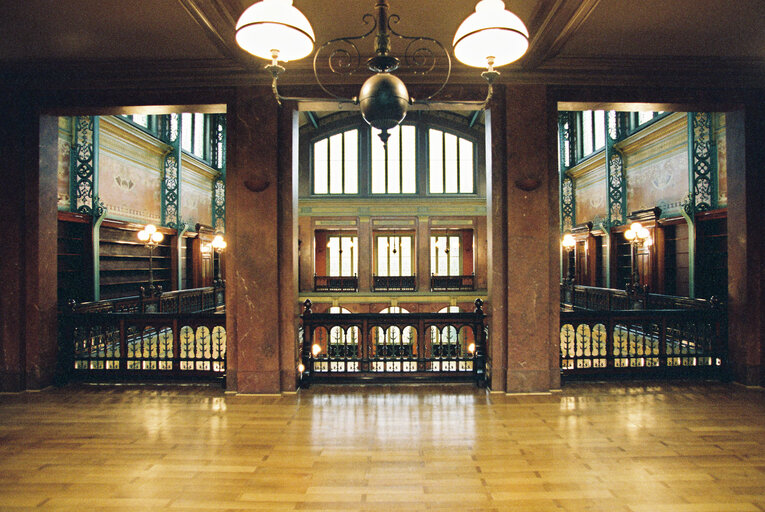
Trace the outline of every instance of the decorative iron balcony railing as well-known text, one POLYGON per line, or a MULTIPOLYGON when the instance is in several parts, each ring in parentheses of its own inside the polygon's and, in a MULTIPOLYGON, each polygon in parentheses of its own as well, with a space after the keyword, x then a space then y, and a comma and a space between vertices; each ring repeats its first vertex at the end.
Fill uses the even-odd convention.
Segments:
POLYGON ((301 385, 307 387, 311 382, 344 379, 387 379, 394 378, 408 380, 473 380, 481 386, 486 385, 485 360, 487 333, 481 299, 477 299, 475 313, 386 313, 372 314, 312 313, 310 300, 306 301, 302 317, 301 385))
POLYGON ((373 280, 372 291, 416 291, 416 275, 406 276, 380 276, 374 275, 373 280))
POLYGON ((314 291, 318 292, 327 291, 350 292, 354 292, 358 291, 358 278, 356 275, 352 276, 322 276, 314 275, 314 291))
POLYGON ((475 274, 470 275, 446 276, 431 275, 431 291, 471 291, 475 289, 475 274))

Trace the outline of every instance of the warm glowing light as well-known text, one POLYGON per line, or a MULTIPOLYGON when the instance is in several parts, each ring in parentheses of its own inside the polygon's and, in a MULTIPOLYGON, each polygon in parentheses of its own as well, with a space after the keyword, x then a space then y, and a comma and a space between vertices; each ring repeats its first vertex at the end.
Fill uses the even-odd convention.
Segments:
POLYGON ((569 233, 568 233, 564 235, 561 243, 564 248, 568 249, 572 249, 576 244, 576 242, 573 236, 569 233))
POLYGON ((458 28, 453 41, 455 57, 464 64, 474 67, 487 67, 500 66, 513 62, 525 54, 529 45, 529 33, 523 21, 516 15, 506 9, 503 0, 482 0, 476 5, 475 12, 466 18, 458 28))
POLYGON ((308 20, 293 4, 292 0, 263 0, 252 5, 241 14, 236 26, 236 40, 238 45, 246 51, 260 58, 285 62, 302 58, 312 53, 315 37, 314 32, 308 20))
POLYGON ((216 235, 213 240, 212 239, 211 245, 216 251, 220 251, 226 248, 227 244, 221 235, 216 235))
POLYGON ((634 222, 630 225, 630 229, 637 233, 642 227, 641 223, 639 222, 634 222))
POLYGON ((151 235, 152 234, 148 233, 145 229, 140 231, 137 234, 137 238, 142 242, 146 242, 150 239, 151 235))
POLYGON ((642 239, 646 239, 648 238, 650 234, 647 228, 641 227, 637 232, 637 236, 642 239))
POLYGON ((644 243, 643 241, 645 247, 651 246, 653 242, 651 237, 650 236, 646 238, 645 237, 644 243))
POLYGON ((156 231, 151 234, 151 241, 155 243, 159 243, 163 240, 164 236, 161 232, 156 231))
POLYGON ((208 254, 212 252, 212 245, 209 243, 205 244, 202 244, 200 247, 200 251, 205 254, 208 254))
POLYGON ((151 235, 152 234, 156 232, 157 230, 156 226, 152 224, 147 224, 144 229, 145 231, 151 235))
POLYGON ((475 343, 470 343, 468 347, 468 352, 472 354, 476 353, 475 352, 475 343))
POLYGON ((631 229, 630 229, 624 232, 624 234, 625 238, 630 241, 634 240, 636 236, 636 232, 631 229))
POLYGON ((304 364, 300 363, 297 368, 300 374, 301 372, 301 374, 305 371, 305 367, 304 364))
POLYGON ((312 349, 312 353, 314 357, 318 356, 321 352, 321 346, 318 344, 313 344, 312 349))

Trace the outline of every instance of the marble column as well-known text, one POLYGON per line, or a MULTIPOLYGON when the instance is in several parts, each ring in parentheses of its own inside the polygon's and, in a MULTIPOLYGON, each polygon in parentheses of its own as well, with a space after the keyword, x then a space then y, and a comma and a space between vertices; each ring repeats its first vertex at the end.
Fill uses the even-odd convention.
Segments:
POLYGON ((507 264, 507 328, 506 332, 508 369, 506 391, 511 392, 540 392, 559 387, 559 280, 558 236, 559 231, 556 126, 556 104, 548 100, 546 86, 519 86, 505 87, 505 136, 506 160, 504 169, 494 168, 495 172, 506 172, 507 228, 506 248, 507 264))
POLYGON ((765 129, 765 108, 759 100, 744 111, 726 113, 726 125, 728 192, 728 336, 729 358, 733 379, 747 385, 765 385, 765 326, 763 320, 765 313, 765 248, 762 243, 765 238, 765 225, 763 213, 763 202, 765 198, 765 146, 761 143, 765 129))
POLYGON ((281 364, 281 349, 295 341, 283 339, 282 328, 286 319, 281 310, 284 298, 279 290, 282 265, 292 266, 291 260, 282 261, 294 244, 285 244, 279 229, 290 227, 279 224, 290 219, 291 213, 282 211, 285 187, 279 181, 292 179, 280 172, 281 152, 291 152, 291 141, 280 140, 279 108, 268 86, 238 88, 228 111, 227 194, 227 232, 229 265, 227 279, 227 388, 245 393, 279 393, 282 385, 281 364))

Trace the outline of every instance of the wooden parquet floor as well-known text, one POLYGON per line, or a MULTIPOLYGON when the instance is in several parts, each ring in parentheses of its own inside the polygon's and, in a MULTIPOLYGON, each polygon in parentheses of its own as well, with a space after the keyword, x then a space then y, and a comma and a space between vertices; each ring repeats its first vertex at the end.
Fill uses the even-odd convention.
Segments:
POLYGON ((357 511, 478 511, 737 512, 765 511, 765 390, 713 383, 677 384, 573 384, 556 394, 536 396, 491 395, 470 385, 422 386, 317 386, 296 395, 265 397, 232 395, 215 388, 174 386, 75 386, 38 393, 0 394, 0 510, 141 511, 145 510, 357 511))

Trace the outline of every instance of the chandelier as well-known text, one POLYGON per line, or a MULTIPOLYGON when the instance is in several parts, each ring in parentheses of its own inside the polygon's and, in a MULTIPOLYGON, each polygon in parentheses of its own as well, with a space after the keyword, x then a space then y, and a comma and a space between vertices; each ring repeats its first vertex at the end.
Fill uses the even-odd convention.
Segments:
MULTIPOLYGON (((385 145, 390 130, 402 123, 411 105, 428 105, 445 86, 451 74, 451 57, 441 42, 429 37, 402 35, 393 28, 401 20, 397 14, 389 14, 388 0, 376 0, 375 14, 366 13, 361 20, 371 26, 365 34, 331 39, 316 50, 313 61, 314 77, 321 90, 338 102, 358 105, 365 122, 380 131, 379 136, 385 145), (404 82, 393 74, 403 62, 417 74, 427 74, 435 69, 442 56, 445 63, 438 69, 445 70, 445 77, 434 93, 422 99, 411 98, 404 82), (334 94, 320 77, 318 69, 325 55, 329 72, 346 76, 365 69, 374 74, 362 84, 358 97, 347 98, 334 94), (363 62, 357 43, 374 36, 374 55, 363 62), (392 38, 405 42, 402 60, 392 55, 392 38)), ((487 84, 486 98, 479 101, 439 101, 438 104, 470 106, 478 110, 485 109, 492 96, 492 85, 500 73, 494 69, 519 59, 527 51, 529 34, 520 18, 506 9, 503 0, 482 0, 477 3, 475 11, 461 23, 453 39, 454 58, 466 65, 486 69, 480 74, 487 84)), ((288 0, 262 0, 252 5, 242 13, 236 25, 236 42, 245 51, 271 62, 264 67, 272 76, 272 88, 276 100, 316 101, 316 98, 286 97, 278 92, 278 78, 286 70, 280 63, 304 58, 312 52, 316 39, 309 20, 288 0)))

